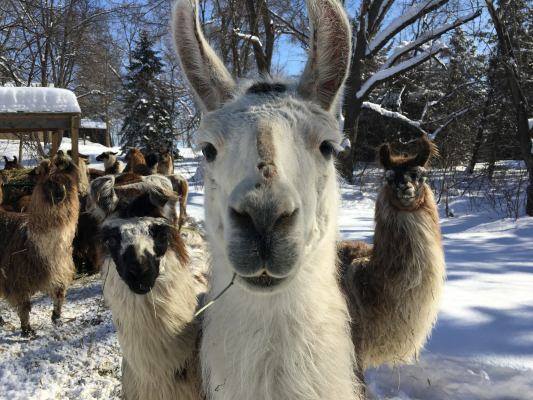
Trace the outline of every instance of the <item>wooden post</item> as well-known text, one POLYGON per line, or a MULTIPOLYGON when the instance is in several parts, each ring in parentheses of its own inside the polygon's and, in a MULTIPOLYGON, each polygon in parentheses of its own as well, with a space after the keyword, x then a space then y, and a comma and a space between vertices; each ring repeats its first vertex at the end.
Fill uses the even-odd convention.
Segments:
POLYGON ((75 164, 78 165, 79 156, 78 149, 78 138, 80 121, 80 117, 78 116, 73 116, 71 119, 71 142, 72 158, 75 164))
POLYGON ((22 134, 19 135, 20 138, 19 143, 18 157, 18 161, 21 165, 22 164, 23 150, 23 141, 24 135, 22 134))
POLYGON ((57 153, 59 149, 64 132, 63 130, 57 130, 59 131, 54 131, 52 134, 52 145, 50 153, 50 158, 53 158, 57 153))

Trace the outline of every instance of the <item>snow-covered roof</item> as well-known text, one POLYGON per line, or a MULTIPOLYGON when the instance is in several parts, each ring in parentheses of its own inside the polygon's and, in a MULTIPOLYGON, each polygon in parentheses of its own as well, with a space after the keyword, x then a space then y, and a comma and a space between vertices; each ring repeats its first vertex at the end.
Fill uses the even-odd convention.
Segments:
POLYGON ((98 121, 87 119, 83 118, 85 119, 81 119, 80 123, 80 127, 82 128, 91 129, 100 129, 104 130, 108 128, 105 122, 98 121))
POLYGON ((81 111, 75 95, 72 91, 65 89, 45 87, 0 87, 0 113, 32 112, 33 113, 80 113, 81 111))

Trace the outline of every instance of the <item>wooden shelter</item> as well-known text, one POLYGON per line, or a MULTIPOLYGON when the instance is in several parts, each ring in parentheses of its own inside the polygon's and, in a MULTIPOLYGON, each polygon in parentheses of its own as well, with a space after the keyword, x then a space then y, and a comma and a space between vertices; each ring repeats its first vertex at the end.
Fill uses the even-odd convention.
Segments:
POLYGON ((92 142, 101 144, 107 147, 111 147, 113 145, 110 137, 107 123, 105 122, 83 118, 82 117, 79 133, 80 138, 83 138, 84 142, 87 138, 92 142))
POLYGON ((45 87, 0 87, 0 133, 26 133, 48 131, 52 131, 52 142, 51 157, 58 151, 62 136, 65 131, 70 131, 72 147, 72 157, 74 162, 78 164, 78 141, 81 111, 74 92, 64 89, 45 87))

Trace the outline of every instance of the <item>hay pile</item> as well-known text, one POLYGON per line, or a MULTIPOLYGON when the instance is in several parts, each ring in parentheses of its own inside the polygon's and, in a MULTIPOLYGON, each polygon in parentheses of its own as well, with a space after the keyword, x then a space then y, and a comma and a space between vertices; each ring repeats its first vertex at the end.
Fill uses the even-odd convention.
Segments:
POLYGON ((2 170, 0 174, 7 178, 7 182, 3 186, 3 206, 10 206, 16 209, 18 200, 23 196, 31 194, 36 183, 34 176, 28 174, 34 169, 30 168, 26 168, 24 169, 2 170))

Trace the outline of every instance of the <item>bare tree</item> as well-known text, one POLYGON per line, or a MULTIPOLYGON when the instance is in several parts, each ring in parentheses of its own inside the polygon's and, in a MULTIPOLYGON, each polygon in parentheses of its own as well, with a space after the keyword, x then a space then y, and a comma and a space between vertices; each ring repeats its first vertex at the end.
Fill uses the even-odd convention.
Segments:
MULTIPOLYGON (((522 156, 529 174, 529 184, 527 189, 526 214, 533 217, 533 165, 532 142, 528 121, 528 113, 529 111, 528 100, 524 92, 519 69, 519 65, 512 42, 510 38, 508 29, 502 20, 501 9, 497 9, 491 0, 485 0, 497 35, 499 48, 501 52, 501 62, 503 63, 506 79, 511 95, 516 112, 518 134, 522 156)), ((505 7, 505 3, 500 6, 505 7)))
MULTIPOLYGON (((396 0, 362 0, 357 19, 354 22, 354 50, 346 90, 343 113, 345 118, 344 125, 344 131, 347 138, 354 144, 357 138, 359 117, 365 102, 371 93, 377 86, 413 69, 430 59, 443 50, 445 46, 437 40, 442 35, 479 16, 481 10, 476 10, 470 14, 457 18, 451 22, 436 27, 423 32, 410 42, 404 43, 394 49, 376 72, 365 77, 366 69, 386 47, 396 35, 419 20, 446 4, 449 0, 424 0, 406 9, 400 18, 393 19, 387 26, 382 27, 383 22, 396 0)), ((341 172, 345 178, 351 181, 356 154, 354 145, 341 157, 341 172)))

